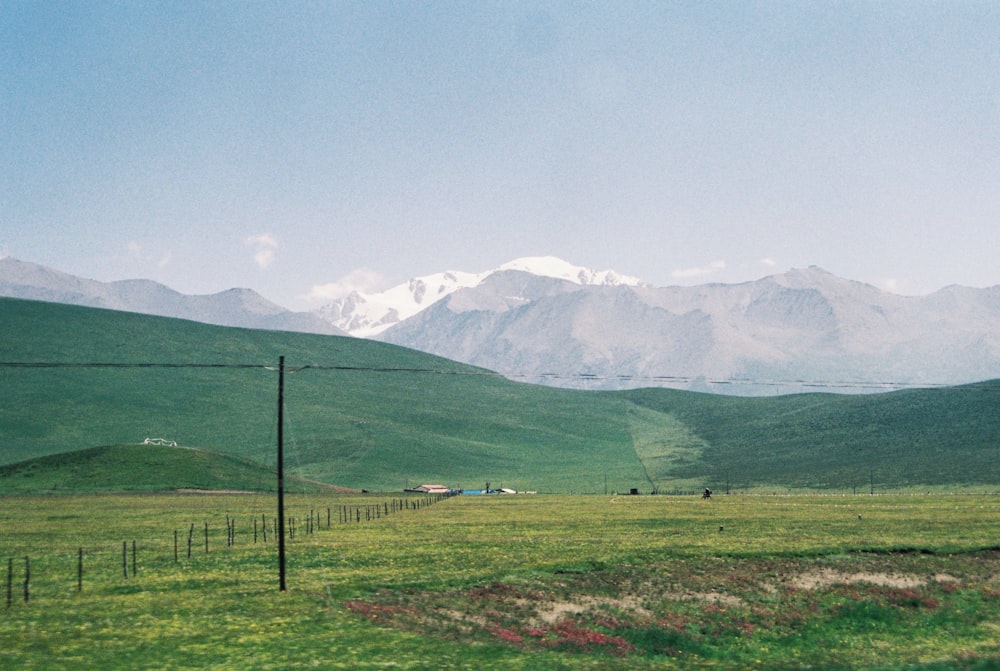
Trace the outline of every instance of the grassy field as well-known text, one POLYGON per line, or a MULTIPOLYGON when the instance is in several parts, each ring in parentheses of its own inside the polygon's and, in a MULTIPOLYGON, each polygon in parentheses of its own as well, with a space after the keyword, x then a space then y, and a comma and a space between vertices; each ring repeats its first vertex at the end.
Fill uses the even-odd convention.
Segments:
POLYGON ((0 497, 0 559, 10 559, 12 598, 0 621, 0 669, 687 669, 710 668, 990 669, 1000 665, 1000 549, 996 548, 1000 498, 980 496, 715 496, 711 499, 659 496, 462 496, 443 500, 311 493, 289 497, 287 513, 296 518, 294 538, 288 540, 288 592, 279 593, 275 535, 263 542, 263 526, 273 524, 274 496, 152 494, 0 497), (30 600, 24 601, 25 556, 30 560, 30 600))
MULTIPOLYGON (((286 377, 286 468, 288 473, 336 485, 374 490, 402 490, 408 483, 437 482, 453 487, 478 488, 488 481, 517 489, 557 493, 689 491, 708 486, 717 491, 787 491, 885 492, 934 490, 996 492, 1000 481, 1000 380, 947 389, 910 390, 866 396, 819 394, 749 399, 657 389, 616 392, 576 391, 516 383, 485 371, 399 347, 359 339, 217 327, 180 320, 38 302, 0 298, 0 466, 96 447, 140 443, 147 437, 168 438, 184 446, 231 454, 274 468, 277 377, 273 367, 283 354, 291 372, 286 377), (77 367, 16 367, 3 362, 81 364, 77 367), (119 364, 115 367, 88 367, 90 363, 119 364)), ((135 476, 132 462, 122 462, 119 481, 127 486, 135 476)), ((0 479, 0 494, 15 491, 0 479)))
MULTIPOLYGON (((223 490, 245 492, 277 491, 276 471, 241 456, 193 448, 137 444, 98 447, 51 455, 13 464, 0 466, 0 491, 4 494, 134 492, 157 492, 177 490, 223 490)), ((287 475, 285 486, 289 492, 312 493, 335 490, 330 486, 287 475)))

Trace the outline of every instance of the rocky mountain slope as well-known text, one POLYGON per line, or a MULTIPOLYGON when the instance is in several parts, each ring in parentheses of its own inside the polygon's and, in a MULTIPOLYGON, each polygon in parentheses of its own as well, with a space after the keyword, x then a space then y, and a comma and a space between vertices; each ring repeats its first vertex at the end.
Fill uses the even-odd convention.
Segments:
POLYGON ((151 280, 126 280, 107 283, 78 277, 39 265, 7 257, 0 260, 0 296, 44 301, 187 319, 216 325, 343 335, 339 329, 313 314, 292 312, 271 302, 250 289, 230 289, 216 294, 195 296, 182 294, 151 280))
POLYGON ((657 288, 640 284, 594 286, 513 270, 492 273, 475 286, 454 291, 425 310, 386 330, 378 339, 492 369, 520 380, 563 386, 609 389, 660 386, 752 395, 816 390, 859 391, 971 382, 1000 376, 1000 287, 977 289, 953 286, 924 297, 903 297, 811 267, 746 283, 657 288))
POLYGON ((640 279, 618 274, 611 270, 597 271, 573 265, 555 257, 525 257, 507 263, 496 269, 478 273, 447 271, 417 278, 375 294, 352 293, 346 297, 320 308, 317 314, 342 330, 359 337, 373 337, 407 320, 457 291, 477 287, 495 274, 516 271, 540 277, 555 278, 583 286, 644 285, 640 279))
POLYGON ((369 337, 497 371, 514 379, 556 386, 596 389, 616 389, 658 386, 745 395, 761 395, 807 391, 865 392, 916 386, 955 385, 1000 377, 1000 286, 978 289, 952 285, 927 296, 910 297, 893 294, 810 267, 739 284, 708 284, 690 287, 655 287, 634 277, 583 268, 552 257, 530 257, 481 273, 445 272, 414 279, 376 295, 355 294, 313 313, 293 313, 244 288, 206 296, 187 296, 151 281, 94 282, 9 258, 0 259, 0 295, 169 316, 222 325, 369 337))

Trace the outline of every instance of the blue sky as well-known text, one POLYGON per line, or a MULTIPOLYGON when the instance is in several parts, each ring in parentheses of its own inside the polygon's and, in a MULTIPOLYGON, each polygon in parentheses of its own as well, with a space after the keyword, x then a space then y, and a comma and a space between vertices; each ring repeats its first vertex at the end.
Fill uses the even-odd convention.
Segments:
POLYGON ((186 293, 209 293, 243 285, 297 310, 319 305, 318 287, 374 289, 445 269, 480 272, 521 256, 552 255, 599 270, 611 268, 662 285, 744 281, 808 264, 904 294, 926 294, 948 284, 1000 285, 1000 4, 993 2, 320 2, 0 2, 0 253, 95 279, 152 278, 186 293))

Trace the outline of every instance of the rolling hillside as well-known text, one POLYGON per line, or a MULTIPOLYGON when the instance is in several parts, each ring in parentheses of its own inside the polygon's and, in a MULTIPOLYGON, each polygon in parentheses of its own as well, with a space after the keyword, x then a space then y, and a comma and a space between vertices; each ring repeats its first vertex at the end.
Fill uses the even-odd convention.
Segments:
POLYGON ((150 436, 235 455, 273 467, 276 440, 277 360, 285 355, 285 448, 287 473, 347 487, 392 490, 426 481, 474 489, 484 484, 556 492, 698 489, 807 487, 820 489, 991 486, 1000 481, 1000 413, 995 413, 1000 383, 987 383, 949 389, 915 390, 870 396, 806 395, 759 399, 714 396, 662 389, 621 392, 586 392, 516 383, 486 371, 388 344, 350 338, 220 327, 180 320, 15 299, 0 299, 0 362, 31 362, 32 366, 0 365, 0 465, 104 445, 135 444, 150 436))
MULTIPOLYGON (((225 491, 275 491, 277 487, 275 471, 243 457, 193 448, 158 446, 138 444, 94 447, 0 466, 0 490, 5 493, 70 492, 162 491, 186 489, 225 491)), ((331 489, 327 486, 289 477, 286 482, 287 491, 311 493, 331 489)))
POLYGON ((273 467, 275 461, 277 373, 272 369, 283 354, 290 371, 305 365, 340 367, 308 369, 285 376, 285 450, 287 472, 348 487, 400 490, 409 483, 434 482, 470 488, 489 482, 517 488, 568 491, 603 488, 605 474, 613 488, 643 484, 642 467, 632 450, 623 419, 626 399, 514 383, 475 368, 390 345, 351 338, 218 327, 194 322, 47 303, 1 299, 0 361, 138 364, 161 363, 179 367, 116 367, 0 368, 3 400, 0 404, 0 464, 100 445, 136 443, 147 437, 164 437, 184 445, 235 453, 273 467), (589 477, 582 474, 600 464, 600 470, 589 477), (210 368, 185 367, 192 363, 215 366, 210 368))
POLYGON ((658 390, 638 390, 624 394, 640 408, 668 416, 698 438, 698 448, 687 450, 693 455, 687 461, 664 461, 667 449, 652 450, 661 457, 646 461, 653 479, 688 476, 743 489, 775 483, 794 488, 833 489, 867 492, 874 486, 879 492, 889 488, 917 488, 936 485, 977 484, 1000 486, 1000 380, 931 390, 905 390, 875 395, 804 394, 767 398, 741 398, 658 390))

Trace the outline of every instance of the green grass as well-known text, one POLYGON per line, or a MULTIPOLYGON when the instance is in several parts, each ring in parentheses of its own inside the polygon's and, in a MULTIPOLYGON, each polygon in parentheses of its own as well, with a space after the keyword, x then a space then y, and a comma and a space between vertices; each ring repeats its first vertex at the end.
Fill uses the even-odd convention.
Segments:
POLYGON ((867 491, 872 481, 884 488, 924 487, 942 483, 997 484, 1000 480, 1000 430, 995 409, 1000 396, 1000 384, 994 381, 950 388, 901 391, 876 395, 803 394, 773 398, 745 398, 710 396, 660 390, 642 390, 627 393, 627 398, 646 409, 668 414, 701 439, 701 458, 674 470, 680 476, 708 478, 717 483, 727 481, 741 489, 781 482, 786 487, 867 491))
MULTIPOLYGON (((200 449, 139 444, 99 447, 52 455, 0 467, 0 481, 6 494, 27 493, 164 491, 186 489, 208 490, 275 491, 277 487, 276 471, 239 456, 200 449)), ((288 491, 305 492, 322 491, 330 486, 290 477, 285 484, 288 491)))
POLYGON ((986 669, 1000 665, 1000 555, 994 545, 1000 498, 977 496, 946 496, 698 497, 564 496, 458 497, 359 523, 338 523, 339 508, 385 505, 385 496, 306 494, 289 497, 288 515, 299 519, 299 532, 288 543, 288 593, 278 593, 275 541, 253 543, 251 520, 274 517, 273 495, 148 495, 0 496, 0 557, 13 559, 15 598, 0 620, 0 669, 296 669, 300 668, 509 669, 723 669, 735 668, 986 669), (31 557, 31 600, 25 604, 20 593, 25 556, 31 557), (306 534, 300 521, 320 511, 319 531, 306 534), (77 592, 78 549, 84 549, 83 590, 77 592), (236 543, 226 544, 226 521, 235 520, 236 543), (130 575, 123 576, 121 543, 126 543, 130 575), (186 557, 186 537, 195 528, 192 557, 186 557), (131 573, 131 541, 137 546, 137 572, 131 573), (174 531, 181 538, 180 559, 174 561, 174 531), (209 552, 203 548, 205 524, 209 529, 209 552))
MULTIPOLYGON (((0 466, 107 445, 135 444, 147 437, 164 437, 184 445, 237 456, 275 468, 277 373, 272 368, 283 354, 289 367, 285 388, 285 472, 349 488, 399 491, 409 484, 436 482, 458 488, 480 488, 486 483, 542 492, 689 491, 708 486, 717 491, 802 491, 875 492, 949 490, 995 491, 1000 480, 1000 413, 995 413, 1000 381, 949 389, 914 390, 868 396, 817 394, 761 399, 747 399, 654 389, 621 392, 585 392, 517 383, 468 366, 394 346, 358 339, 217 327, 186 321, 31 301, 0 299, 0 362, 214 364, 219 368, 72 367, 34 368, 0 366, 0 466)), ((0 493, 23 490, 24 482, 0 477, 0 493)), ((44 490, 60 483, 62 475, 35 475, 44 490)), ((123 464, 123 474, 157 484, 161 477, 137 474, 123 464)))
MULTIPOLYGON (((514 383, 474 368, 393 346, 357 339, 221 328, 190 322, 69 306, 0 299, 0 360, 10 361, 276 365, 281 354, 292 369, 311 364, 352 370, 307 369, 286 376, 286 470, 302 476, 354 488, 400 490, 408 483, 435 482, 472 489, 489 482, 526 489, 599 491, 607 478, 615 489, 643 482, 643 470, 632 448, 623 417, 624 399, 514 383)), ((0 405, 0 464, 100 445, 135 443, 152 436, 176 440, 179 444, 238 454, 271 467, 275 465, 277 373, 261 368, 0 368, 0 383, 5 392, 0 405)))

